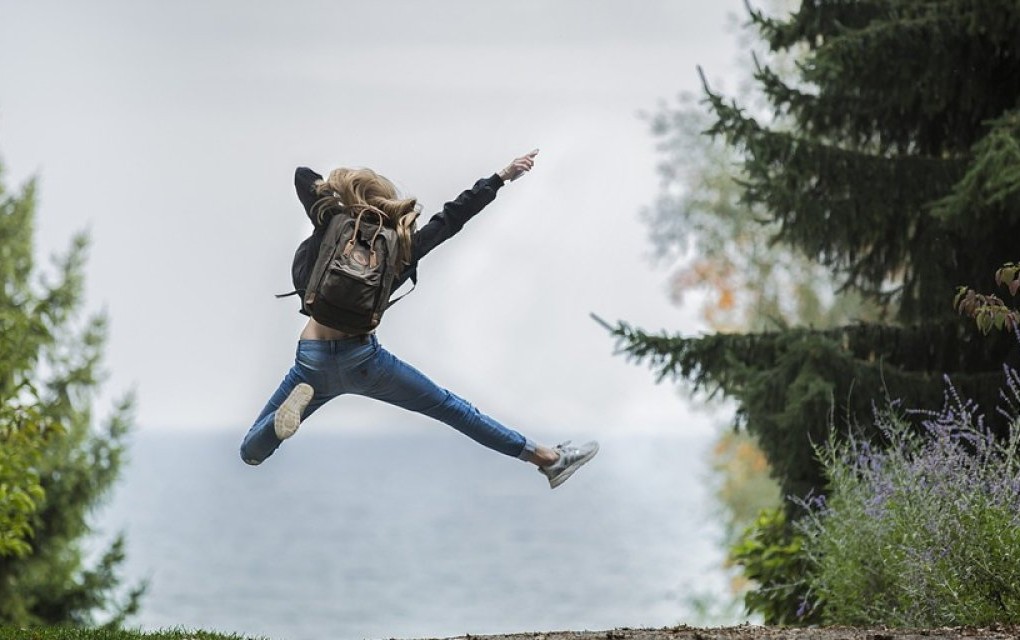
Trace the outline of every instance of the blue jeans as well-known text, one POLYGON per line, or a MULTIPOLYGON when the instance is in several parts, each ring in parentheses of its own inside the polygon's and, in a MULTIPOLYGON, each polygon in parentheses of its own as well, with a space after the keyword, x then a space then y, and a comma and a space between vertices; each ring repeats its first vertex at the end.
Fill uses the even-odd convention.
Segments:
POLYGON ((435 384, 419 371, 397 358, 380 346, 375 334, 336 340, 299 340, 295 362, 244 438, 240 451, 242 459, 248 464, 257 465, 270 456, 283 442, 276 436, 274 425, 275 412, 298 383, 305 382, 313 388, 314 396, 302 415, 303 420, 331 399, 346 393, 362 395, 426 415, 449 425, 483 445, 500 453, 525 460, 535 451, 535 443, 484 414, 463 399, 435 384))

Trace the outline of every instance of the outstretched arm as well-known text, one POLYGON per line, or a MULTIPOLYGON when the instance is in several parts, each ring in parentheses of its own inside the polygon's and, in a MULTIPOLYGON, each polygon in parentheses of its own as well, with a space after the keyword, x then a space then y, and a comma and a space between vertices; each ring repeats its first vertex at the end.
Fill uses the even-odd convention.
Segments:
POLYGON ((456 199, 445 204, 442 211, 434 215, 413 237, 412 260, 411 264, 399 278, 400 283, 414 273, 418 261, 437 246, 457 233, 465 223, 495 199, 496 193, 506 182, 518 179, 534 167, 534 159, 538 152, 538 149, 514 159, 503 169, 489 177, 478 180, 472 188, 461 193, 456 199))
POLYGON ((537 148, 526 155, 516 158, 504 168, 492 176, 478 180, 472 188, 461 193, 456 199, 445 204, 442 211, 436 214, 415 234, 412 259, 413 264, 437 246, 457 233, 465 223, 495 199, 496 193, 505 183, 519 178, 534 166, 534 159, 538 152, 537 148))

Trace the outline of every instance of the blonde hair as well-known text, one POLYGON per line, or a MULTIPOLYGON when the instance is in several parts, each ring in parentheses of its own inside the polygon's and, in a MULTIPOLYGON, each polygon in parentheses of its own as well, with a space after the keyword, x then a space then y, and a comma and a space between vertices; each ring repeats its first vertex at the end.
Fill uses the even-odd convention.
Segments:
POLYGON ((391 181, 368 168, 337 168, 332 171, 326 179, 317 181, 315 185, 316 194, 320 196, 313 206, 313 212, 321 225, 329 209, 338 207, 345 208, 354 215, 364 211, 372 211, 380 216, 384 225, 397 230, 400 258, 405 266, 411 263, 411 242, 420 210, 416 198, 399 198, 396 188, 391 181))

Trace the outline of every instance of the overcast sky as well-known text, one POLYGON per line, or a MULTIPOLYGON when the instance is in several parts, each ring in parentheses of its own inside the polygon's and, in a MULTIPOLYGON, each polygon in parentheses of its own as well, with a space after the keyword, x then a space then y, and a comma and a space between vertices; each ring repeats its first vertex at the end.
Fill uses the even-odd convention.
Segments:
MULTIPOLYGON (((35 175, 39 181, 36 245, 40 260, 65 249, 73 232, 87 228, 92 238, 86 293, 89 310, 105 309, 110 317, 106 395, 138 390, 137 421, 141 429, 228 428, 242 435, 290 365, 303 320, 295 298, 276 300, 272 294, 289 290, 292 251, 311 230, 292 189, 294 167, 370 166, 424 204, 423 220, 472 183, 534 147, 542 149, 533 173, 502 190, 496 201, 458 235, 422 262, 418 289, 387 314, 379 333, 386 347, 489 413, 522 431, 567 435, 708 430, 710 420, 667 384, 656 386, 651 372, 613 355, 613 342, 588 314, 692 334, 702 331, 694 311, 669 305, 665 269, 651 264, 647 228, 638 215, 657 195, 655 142, 641 113, 698 87, 696 65, 702 65, 714 86, 733 87, 741 57, 732 24, 744 15, 742 0, 534 0, 519 2, 456 0, 240 2, 236 0, 106 1, 0 0, 0 149, 8 189, 35 175)), ((427 420, 369 400, 341 397, 311 419, 318 428, 377 429, 420 428, 427 420)))

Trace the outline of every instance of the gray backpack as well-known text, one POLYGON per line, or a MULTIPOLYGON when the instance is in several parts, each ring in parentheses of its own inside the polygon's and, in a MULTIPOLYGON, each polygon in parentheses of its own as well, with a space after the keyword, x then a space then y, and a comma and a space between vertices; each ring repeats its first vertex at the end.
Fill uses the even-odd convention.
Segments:
POLYGON ((397 230, 384 226, 382 213, 365 208, 356 214, 346 208, 331 217, 320 245, 318 255, 304 293, 303 304, 306 311, 319 323, 349 334, 363 334, 374 330, 378 325, 385 310, 399 299, 390 300, 391 290, 400 270, 397 230))

